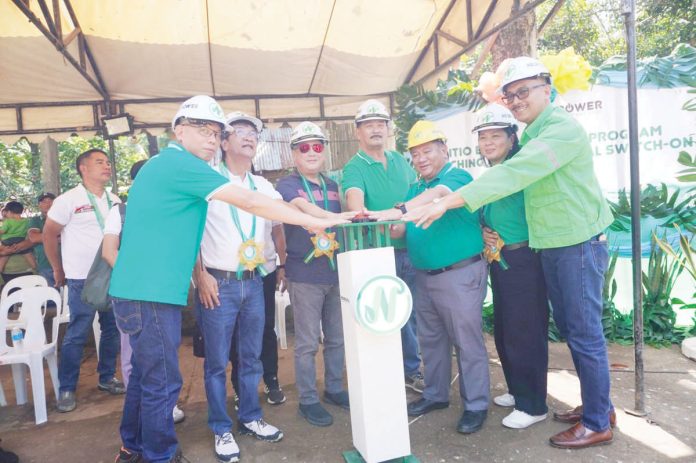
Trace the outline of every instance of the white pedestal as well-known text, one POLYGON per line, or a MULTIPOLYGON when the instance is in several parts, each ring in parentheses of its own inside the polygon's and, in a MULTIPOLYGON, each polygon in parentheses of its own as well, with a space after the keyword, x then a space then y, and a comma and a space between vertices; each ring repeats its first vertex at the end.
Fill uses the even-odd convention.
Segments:
POLYGON ((337 256, 348 381, 353 444, 367 463, 374 463, 411 455, 400 331, 387 334, 376 333, 363 327, 354 316, 358 294, 365 283, 375 277, 387 275, 395 276, 395 263, 393 247, 343 252, 337 256))

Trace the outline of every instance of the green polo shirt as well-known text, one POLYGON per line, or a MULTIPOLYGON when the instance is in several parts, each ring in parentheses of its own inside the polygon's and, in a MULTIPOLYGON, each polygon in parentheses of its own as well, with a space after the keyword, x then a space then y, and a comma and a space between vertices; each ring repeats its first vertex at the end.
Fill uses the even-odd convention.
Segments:
MULTIPOLYGON (((377 211, 392 208, 396 204, 405 201, 411 184, 416 180, 416 173, 406 159, 399 153, 395 151, 386 151, 385 155, 387 162, 386 170, 382 163, 373 159, 360 149, 344 167, 342 174, 342 189, 344 196, 349 189, 356 188, 364 192, 365 206, 368 210, 377 211)), ((406 246, 405 239, 396 239, 391 241, 395 249, 402 249, 406 246)))
MULTIPOLYGON (((42 270, 47 269, 51 269, 51 266, 45 254, 44 247, 43 243, 39 243, 34 246, 33 251, 37 264, 37 269, 42 270)), ((29 230, 36 229, 42 232, 44 227, 46 218, 40 215, 31 218, 29 222, 29 230)))
MULTIPOLYGON (((473 213, 463 208, 456 208, 448 211, 427 229, 417 227, 412 223, 408 223, 406 235, 408 253, 413 266, 420 270, 433 270, 448 266, 481 253, 483 249, 483 242, 478 213, 473 213)), ((442 185, 453 191, 471 182, 472 178, 470 174, 462 169, 454 167, 451 163, 447 163, 435 177, 429 181, 421 180, 411 186, 406 199, 414 198, 425 191, 438 185, 442 185)))
POLYGON ((482 208, 483 221, 487 226, 497 232, 505 244, 513 244, 528 241, 529 237, 528 226, 525 215, 524 197, 524 193, 521 191, 489 204, 482 208))
POLYGON ((130 190, 126 217, 123 228, 121 245, 112 275, 109 294, 119 298, 186 306, 190 280, 202 237, 210 197, 229 181, 206 163, 176 143, 171 142, 168 147, 147 162, 140 171, 130 190))
POLYGON ((613 216, 602 192, 593 167, 593 154, 588 136, 582 126, 563 109, 549 104, 534 121, 527 126, 521 137, 521 148, 514 157, 487 170, 476 180, 458 191, 468 209, 473 211, 485 205, 524 190, 525 213, 529 229, 530 248, 547 249, 574 245, 583 242, 604 231, 613 222, 613 216))

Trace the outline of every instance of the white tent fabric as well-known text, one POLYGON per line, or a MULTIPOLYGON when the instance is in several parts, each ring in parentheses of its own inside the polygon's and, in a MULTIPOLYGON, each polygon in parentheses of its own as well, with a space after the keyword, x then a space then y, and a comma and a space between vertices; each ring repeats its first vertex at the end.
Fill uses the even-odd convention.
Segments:
MULTIPOLYGON (((53 131, 58 138, 74 132, 94 133, 106 111, 105 99, 111 102, 110 113, 130 112, 139 127, 154 129, 166 127, 179 102, 193 94, 206 94, 220 98, 225 110, 244 110, 271 122, 302 118, 325 119, 350 117, 366 95, 378 95, 389 104, 389 94, 404 83, 424 78, 431 81, 444 72, 470 44, 478 43, 510 17, 513 0, 70 0, 4 0, 0 2, 0 139, 13 141, 22 135, 37 139, 53 131), (54 36, 57 47, 39 28, 54 36)), ((544 0, 521 1, 526 10, 544 0)))

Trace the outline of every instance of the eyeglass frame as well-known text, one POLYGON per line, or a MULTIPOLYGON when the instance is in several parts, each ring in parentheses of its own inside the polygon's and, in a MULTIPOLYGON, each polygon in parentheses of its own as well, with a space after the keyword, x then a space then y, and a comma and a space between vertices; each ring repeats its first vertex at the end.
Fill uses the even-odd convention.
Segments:
POLYGON ((503 103, 508 104, 508 105, 514 103, 515 98, 521 101, 526 100, 529 96, 531 90, 549 85, 547 82, 546 82, 529 87, 524 87, 516 92, 504 93, 501 99, 502 99, 503 103))
POLYGON ((232 135, 233 133, 241 138, 246 138, 251 134, 255 135, 251 138, 258 140, 260 139, 260 135, 259 131, 254 128, 250 127, 241 127, 229 126, 223 131, 225 139, 232 135), (244 131, 241 135, 239 131, 244 131))
POLYGON ((202 136, 206 138, 210 138, 211 134, 215 136, 216 141, 221 141, 222 139, 223 131, 216 131, 207 127, 208 123, 200 124, 193 123, 189 121, 185 121, 187 122, 182 122, 178 125, 186 126, 198 129, 198 133, 202 136))

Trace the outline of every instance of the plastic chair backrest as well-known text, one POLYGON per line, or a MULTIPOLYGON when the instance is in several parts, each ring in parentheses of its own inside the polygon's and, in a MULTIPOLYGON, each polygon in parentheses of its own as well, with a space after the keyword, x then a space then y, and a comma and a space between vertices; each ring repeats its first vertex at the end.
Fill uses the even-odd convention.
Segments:
POLYGON ((4 286, 0 295, 0 300, 5 299, 12 290, 17 289, 21 289, 29 287, 43 287, 48 286, 47 280, 43 276, 37 275, 27 275, 12 279, 4 286))
MULTIPOLYGON (((24 335, 23 342, 24 350, 31 350, 35 348, 39 348, 46 345, 46 335, 44 325, 44 313, 41 308, 48 302, 52 300, 58 307, 61 301, 60 294, 55 288, 45 287, 29 287, 14 292, 4 299, 0 304, 0 333, 5 333, 7 328, 9 309, 16 304, 21 304, 22 308, 22 312, 24 335)), ((0 343, 0 352, 14 352, 15 348, 7 342, 6 334, 0 343)), ((51 343, 55 342, 54 338, 51 343)))

